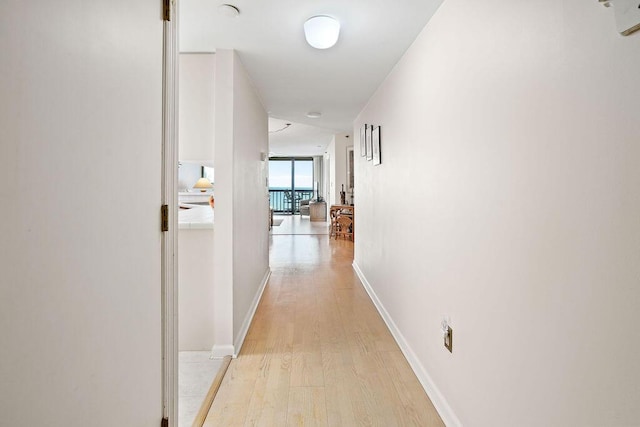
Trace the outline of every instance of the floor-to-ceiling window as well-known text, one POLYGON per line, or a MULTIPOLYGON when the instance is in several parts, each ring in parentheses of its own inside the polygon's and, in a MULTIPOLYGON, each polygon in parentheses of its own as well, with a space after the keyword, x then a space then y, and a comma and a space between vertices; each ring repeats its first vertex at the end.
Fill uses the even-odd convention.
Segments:
POLYGON ((269 161, 269 183, 270 205, 274 212, 295 214, 299 212, 300 200, 310 199, 313 198, 313 158, 271 158, 269 161))

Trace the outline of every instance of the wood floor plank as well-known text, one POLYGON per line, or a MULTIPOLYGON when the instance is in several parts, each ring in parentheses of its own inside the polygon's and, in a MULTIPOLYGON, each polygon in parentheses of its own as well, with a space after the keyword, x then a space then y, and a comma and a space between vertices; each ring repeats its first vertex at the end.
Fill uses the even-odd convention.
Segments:
POLYGON ((316 386, 324 386, 324 380, 322 362, 322 356, 321 352, 298 351, 294 350, 292 354, 292 368, 290 384, 291 387, 316 386))
POLYGON ((411 370, 407 361, 400 351, 392 351, 384 354, 383 360, 396 389, 403 408, 403 416, 407 425, 416 425, 445 426, 432 404, 418 380, 411 370))
POLYGON ((317 426, 319 427, 327 425, 327 413, 324 387, 291 387, 289 393, 289 406, 287 420, 287 426, 297 427, 302 426, 317 426))
POLYGON ((206 419, 204 426, 407 426, 443 426, 442 421, 353 270, 353 243, 345 240, 331 240, 326 236, 291 236, 271 236, 271 275, 238 358, 232 361, 206 419))
POLYGON ((245 422, 245 426, 284 426, 286 423, 288 411, 291 365, 289 357, 275 357, 271 359, 270 368, 267 376, 260 379, 256 382, 253 394, 247 409, 247 417, 245 422))

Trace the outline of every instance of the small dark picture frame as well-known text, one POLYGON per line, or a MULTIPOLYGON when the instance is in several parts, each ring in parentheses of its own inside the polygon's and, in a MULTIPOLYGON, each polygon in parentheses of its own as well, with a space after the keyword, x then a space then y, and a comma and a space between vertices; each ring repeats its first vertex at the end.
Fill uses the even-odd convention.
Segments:
POLYGON ((368 131, 368 124, 363 124, 360 130, 360 153, 363 158, 367 155, 366 150, 366 134, 368 131))
POLYGON ((372 136, 372 149, 373 165, 381 165, 381 146, 380 131, 381 133, 380 125, 376 127, 371 130, 372 136))

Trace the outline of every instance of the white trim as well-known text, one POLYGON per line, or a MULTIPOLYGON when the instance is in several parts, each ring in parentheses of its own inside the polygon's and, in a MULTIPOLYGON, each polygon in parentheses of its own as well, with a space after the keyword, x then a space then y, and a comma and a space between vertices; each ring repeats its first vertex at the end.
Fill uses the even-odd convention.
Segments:
POLYGON ((221 359, 227 356, 234 355, 233 357, 235 357, 234 352, 234 346, 229 344, 230 345, 213 345, 211 352, 211 358, 214 359, 221 359))
POLYGON ((386 324, 407 360, 446 426, 457 427, 462 427, 461 423, 444 397, 433 381, 431 377, 414 352, 408 343, 376 294, 355 260, 352 266, 364 287, 386 324))
MULTIPOLYGON (((161 311, 162 325, 162 382, 163 414, 169 421, 169 426, 173 427, 178 425, 178 305, 177 234, 178 230, 177 211, 177 197, 178 125, 177 121, 178 113, 178 75, 177 8, 172 0, 172 20, 163 23, 163 102, 162 106, 163 122, 162 149, 161 203, 169 206, 169 231, 161 234, 161 283, 162 305, 161 311)), ((160 205, 157 213, 160 215, 160 205)))
POLYGON ((270 276, 272 271, 268 268, 263 278, 259 289, 255 296, 250 308, 245 318, 241 328, 236 338, 234 343, 235 353, 233 353, 234 359, 238 355, 241 349, 258 305, 270 276))

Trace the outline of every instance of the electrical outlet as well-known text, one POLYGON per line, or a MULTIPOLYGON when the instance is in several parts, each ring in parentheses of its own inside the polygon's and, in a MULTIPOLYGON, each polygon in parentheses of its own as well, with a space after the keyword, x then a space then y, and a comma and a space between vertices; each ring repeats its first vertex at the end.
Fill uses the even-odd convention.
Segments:
POLYGON ((444 345, 452 354, 453 336, 453 332, 451 327, 447 325, 447 327, 445 331, 444 332, 444 345))
POLYGON ((443 316, 441 323, 441 331, 444 341, 444 346, 452 353, 452 338, 453 336, 452 329, 449 324, 450 324, 450 318, 447 316, 443 316))

